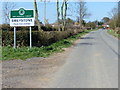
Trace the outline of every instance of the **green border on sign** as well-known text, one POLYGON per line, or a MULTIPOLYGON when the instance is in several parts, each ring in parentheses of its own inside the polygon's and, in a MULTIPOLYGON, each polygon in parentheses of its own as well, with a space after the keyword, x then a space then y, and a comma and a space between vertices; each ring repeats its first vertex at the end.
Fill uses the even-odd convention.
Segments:
POLYGON ((34 18, 34 10, 26 10, 23 8, 18 9, 20 10, 12 10, 10 13, 10 18, 34 18))

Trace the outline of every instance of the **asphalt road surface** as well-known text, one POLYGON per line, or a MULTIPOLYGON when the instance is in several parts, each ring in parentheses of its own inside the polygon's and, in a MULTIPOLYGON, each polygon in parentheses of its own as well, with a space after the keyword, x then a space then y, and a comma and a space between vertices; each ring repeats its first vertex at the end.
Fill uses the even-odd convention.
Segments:
POLYGON ((63 65, 59 71, 55 73, 52 80, 51 81, 46 87, 53 88, 118 88, 118 49, 118 40, 114 37, 110 35, 105 31, 107 30, 97 30, 99 31, 94 31, 88 34, 81 38, 80 42, 75 46, 73 50, 68 57, 65 64, 63 65))
POLYGON ((107 30, 97 30, 99 31, 94 31, 86 35, 74 43, 76 44, 69 48, 66 48, 65 52, 59 53, 47 58, 32 58, 25 61, 19 60, 14 60, 6 61, 2 62, 2 84, 3 88, 118 88, 118 56, 120 53, 118 54, 118 39, 110 35, 105 31, 107 30))

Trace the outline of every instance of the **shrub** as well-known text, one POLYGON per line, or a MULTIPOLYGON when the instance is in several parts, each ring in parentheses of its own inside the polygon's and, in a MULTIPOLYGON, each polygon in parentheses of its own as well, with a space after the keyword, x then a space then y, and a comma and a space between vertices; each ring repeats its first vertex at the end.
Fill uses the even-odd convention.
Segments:
MULTIPOLYGON (((48 24, 45 26, 42 25, 41 27, 43 31, 41 32, 42 31, 38 31, 38 27, 36 26, 32 27, 32 45, 35 46, 39 46, 37 47, 43 46, 47 46, 60 40, 65 39, 71 36, 75 35, 80 32, 83 32, 83 30, 80 30, 79 26, 73 26, 67 25, 66 30, 67 31, 60 31, 56 30, 59 28, 57 27, 53 27, 49 24, 48 24)), ((16 39, 17 45, 18 47, 29 46, 30 41, 29 38, 30 38, 29 35, 29 27, 17 27, 16 39)), ((13 46, 14 40, 14 38, 13 27, 11 27, 7 24, 3 24, 5 25, 2 25, 2 46, 13 46)))
POLYGON ((117 34, 120 34, 120 27, 117 27, 115 30, 117 34))
MULTIPOLYGON (((42 46, 47 46, 60 40, 65 39, 78 33, 82 31, 79 30, 70 30, 66 31, 52 31, 46 32, 36 31, 32 31, 32 45, 35 46, 39 46, 37 47, 42 46)), ((16 38, 17 42, 17 46, 19 47, 23 46, 21 47, 25 46, 29 46, 29 42, 30 44, 29 40, 30 36, 29 38, 29 31, 17 31, 16 38)), ((3 31, 2 34, 2 45, 5 46, 13 46, 14 40, 14 35, 13 31, 3 31)))
POLYGON ((41 26, 41 29, 44 31, 57 31, 57 28, 52 27, 50 24, 45 25, 47 26, 41 26))
MULTIPOLYGON (((53 27, 49 24, 48 24, 45 26, 41 25, 41 29, 44 31, 57 31, 57 28, 53 27)), ((11 28, 9 24, 3 24, 1 29, 4 31, 13 31, 14 29, 12 26, 11 28)), ((29 30, 29 27, 17 27, 17 31, 24 31, 29 30)), ((38 31, 38 26, 32 26, 32 30, 37 31, 38 31)))

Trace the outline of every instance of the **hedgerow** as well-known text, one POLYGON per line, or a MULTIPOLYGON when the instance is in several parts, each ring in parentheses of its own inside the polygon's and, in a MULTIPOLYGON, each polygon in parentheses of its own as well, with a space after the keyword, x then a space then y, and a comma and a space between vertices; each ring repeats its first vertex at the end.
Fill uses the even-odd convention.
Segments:
MULTIPOLYGON (((32 31, 32 45, 35 46, 39 47, 42 46, 47 46, 60 40, 65 39, 73 35, 75 35, 80 32, 83 32, 80 30, 69 30, 67 31, 47 31, 49 32, 42 31, 44 32, 38 31, 32 31)), ((29 35, 29 31, 18 31, 16 32, 16 36, 17 46, 20 47, 29 46, 29 40, 30 42, 29 37, 30 39, 29 35)), ((2 46, 13 46, 14 42, 14 35, 13 31, 2 31, 2 46)))

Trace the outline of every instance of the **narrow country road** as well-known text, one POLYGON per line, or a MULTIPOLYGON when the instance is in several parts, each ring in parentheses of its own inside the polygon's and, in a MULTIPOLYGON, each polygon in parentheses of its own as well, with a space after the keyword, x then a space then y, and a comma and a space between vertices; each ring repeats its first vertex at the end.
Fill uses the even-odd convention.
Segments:
POLYGON ((59 71, 55 73, 53 78, 49 84, 48 83, 47 87, 54 88, 117 88, 118 86, 118 47, 118 40, 112 36, 108 34, 105 30, 99 30, 90 33, 85 36, 86 37, 81 38, 80 43, 75 46, 73 50, 68 57, 66 62, 59 71))
POLYGON ((117 88, 118 86, 118 54, 118 43, 118 39, 117 39, 112 36, 108 34, 106 30, 97 30, 99 31, 95 31, 91 32, 83 37, 79 40, 77 40, 77 44, 69 48, 67 48, 65 52, 59 53, 47 58, 32 58, 25 61, 19 60, 14 60, 6 61, 2 62, 2 78, 3 88, 54 88, 117 88))

